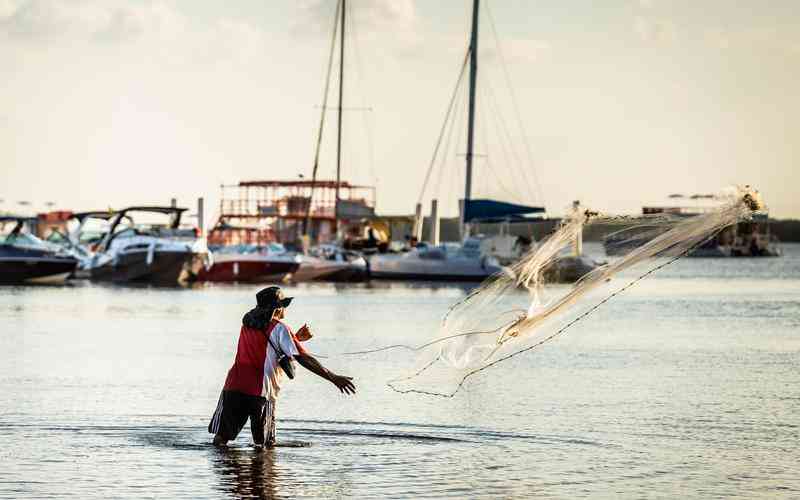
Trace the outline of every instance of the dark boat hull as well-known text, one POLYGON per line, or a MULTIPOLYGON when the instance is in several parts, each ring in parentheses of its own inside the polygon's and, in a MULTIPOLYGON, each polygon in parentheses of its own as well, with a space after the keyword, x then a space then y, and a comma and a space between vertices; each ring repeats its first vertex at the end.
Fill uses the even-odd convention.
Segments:
POLYGON ((17 248, 11 246, 3 245, 0 249, 0 284, 47 283, 54 283, 63 282, 77 268, 78 260, 68 257, 58 257, 47 252, 38 250, 17 248))
POLYGON ((329 274, 327 274, 317 279, 318 281, 339 282, 348 282, 353 283, 366 281, 368 278, 368 273, 366 269, 353 267, 339 270, 329 274))
POLYGON ((295 273, 291 276, 291 281, 296 282, 320 281, 329 282, 361 282, 365 281, 369 278, 368 271, 365 267, 353 265, 338 262, 329 264, 322 260, 322 264, 318 263, 312 264, 303 263, 295 273))
POLYGON ((155 251, 152 256, 152 261, 148 263, 148 251, 130 252, 123 254, 117 258, 116 262, 111 262, 91 269, 89 273, 90 279, 96 281, 108 281, 118 283, 145 283, 170 286, 178 285, 187 278, 194 260, 195 254, 189 251, 184 252, 170 251, 155 251))

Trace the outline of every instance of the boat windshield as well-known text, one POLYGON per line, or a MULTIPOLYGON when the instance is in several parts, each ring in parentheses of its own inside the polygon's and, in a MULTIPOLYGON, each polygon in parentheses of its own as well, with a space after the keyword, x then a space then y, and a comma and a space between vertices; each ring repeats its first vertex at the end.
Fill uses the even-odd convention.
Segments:
POLYGON ((423 259, 436 260, 445 260, 447 257, 447 252, 446 248, 442 247, 428 247, 418 252, 419 258, 423 259))
POLYGON ((265 250, 269 253, 286 253, 286 248, 282 244, 274 242, 269 243, 269 244, 261 246, 262 251, 265 250))
POLYGON ((79 245, 90 245, 101 241, 110 228, 110 222, 107 218, 87 217, 82 224, 76 220, 71 220, 68 224, 68 232, 71 240, 79 245))
POLYGON ((159 238, 173 238, 180 239, 184 237, 194 239, 196 235, 193 230, 186 232, 179 232, 179 230, 159 225, 124 223, 120 223, 114 230, 113 239, 127 238, 137 236, 147 236, 159 238))
POLYGON ((51 249, 46 243, 30 233, 16 233, 8 232, 4 234, 0 234, 0 244, 12 245, 18 247, 31 248, 49 250, 51 249))
POLYGON ((123 238, 135 236, 147 236, 167 238, 189 238, 193 239, 197 237, 194 228, 173 228, 176 216, 175 214, 162 212, 137 209, 133 209, 126 212, 114 229, 113 238, 123 238))
POLYGON ((214 249, 215 253, 226 254, 254 254, 258 253, 263 254, 275 254, 286 253, 285 247, 279 243, 270 243, 265 245, 246 244, 230 245, 214 249))

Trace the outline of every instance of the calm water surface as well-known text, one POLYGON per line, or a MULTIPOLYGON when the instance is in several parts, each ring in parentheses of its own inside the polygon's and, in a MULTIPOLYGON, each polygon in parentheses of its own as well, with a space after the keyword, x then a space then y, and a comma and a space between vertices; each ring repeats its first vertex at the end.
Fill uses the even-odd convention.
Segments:
MULTIPOLYGON (((618 297, 557 340, 476 377, 453 400, 394 394, 383 383, 408 368, 409 359, 396 352, 357 358, 334 356, 322 360, 334 370, 355 377, 359 391, 355 398, 341 396, 334 387, 303 370, 295 381, 286 381, 278 405, 279 439, 285 446, 262 454, 251 450, 248 428, 227 452, 213 448, 205 428, 234 353, 240 321, 258 286, 217 286, 183 290, 112 287, 81 283, 63 287, 4 287, 0 295, 0 497, 158 498, 523 497, 800 497, 800 246, 785 245, 786 256, 778 259, 683 259, 618 297)), ((287 321, 296 327, 308 320, 317 333, 308 346, 322 355, 399 343, 419 343, 431 338, 445 309, 468 290, 459 286, 342 285, 293 286, 288 292, 297 296, 287 321)))

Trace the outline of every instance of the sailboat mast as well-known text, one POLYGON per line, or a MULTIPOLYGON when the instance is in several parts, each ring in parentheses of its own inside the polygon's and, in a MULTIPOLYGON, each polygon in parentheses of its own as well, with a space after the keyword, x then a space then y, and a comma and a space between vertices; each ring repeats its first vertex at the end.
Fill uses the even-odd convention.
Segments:
POLYGON ((341 166, 341 153, 342 131, 343 106, 344 70, 345 40, 345 28, 346 6, 346 0, 342 0, 341 19, 340 33, 341 31, 340 48, 339 87, 338 118, 337 143, 337 166, 336 175, 335 198, 335 216, 338 220, 338 204, 340 196, 341 166))
POLYGON ((472 28, 470 46, 470 64, 469 87, 468 131, 466 159, 466 169, 465 204, 471 197, 473 162, 474 140, 475 108, 477 74, 478 66, 477 62, 478 56, 478 30, 479 8, 479 0, 473 0, 472 28))

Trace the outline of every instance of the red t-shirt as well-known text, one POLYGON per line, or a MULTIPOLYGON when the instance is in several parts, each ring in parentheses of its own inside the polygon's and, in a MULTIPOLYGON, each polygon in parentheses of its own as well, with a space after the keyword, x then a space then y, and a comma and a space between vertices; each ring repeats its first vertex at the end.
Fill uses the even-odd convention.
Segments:
MULTIPOLYGON (((279 322, 272 320, 265 330, 259 330, 242 326, 240 332, 235 360, 227 375, 224 390, 235 391, 254 396, 262 396, 264 392, 264 374, 268 343, 267 338, 279 322)), ((291 337, 300 353, 305 352, 292 332, 291 337)))

